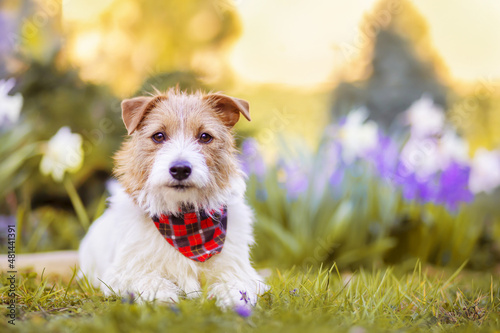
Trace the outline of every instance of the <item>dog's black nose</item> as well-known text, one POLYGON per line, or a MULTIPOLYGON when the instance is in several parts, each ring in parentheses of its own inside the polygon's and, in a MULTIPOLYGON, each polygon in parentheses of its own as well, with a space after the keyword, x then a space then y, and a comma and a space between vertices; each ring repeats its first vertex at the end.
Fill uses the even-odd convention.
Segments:
POLYGON ((180 181, 183 180, 187 179, 191 173, 191 164, 188 162, 183 161, 181 162, 174 162, 171 166, 169 170, 169 171, 173 178, 180 181))

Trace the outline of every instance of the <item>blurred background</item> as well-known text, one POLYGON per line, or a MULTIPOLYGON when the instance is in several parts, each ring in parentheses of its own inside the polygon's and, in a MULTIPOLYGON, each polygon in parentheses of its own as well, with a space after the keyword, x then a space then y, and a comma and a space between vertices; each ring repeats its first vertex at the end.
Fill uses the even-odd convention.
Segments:
POLYGON ((0 7, 0 248, 6 252, 7 225, 17 224, 17 253, 75 249, 92 221, 104 211, 110 186, 113 155, 126 134, 120 115, 120 100, 177 85, 186 90, 220 91, 250 101, 253 122, 238 123, 236 129, 242 167, 249 176, 247 198, 257 214, 257 245, 253 250, 254 261, 264 266, 314 266, 336 262, 340 268, 398 264, 412 269, 417 260, 440 266, 458 266, 465 262, 472 269, 500 269, 500 32, 500 4, 496 1, 367 0, 339 1, 272 0, 198 0, 170 1, 106 0, 3 0, 0 7))

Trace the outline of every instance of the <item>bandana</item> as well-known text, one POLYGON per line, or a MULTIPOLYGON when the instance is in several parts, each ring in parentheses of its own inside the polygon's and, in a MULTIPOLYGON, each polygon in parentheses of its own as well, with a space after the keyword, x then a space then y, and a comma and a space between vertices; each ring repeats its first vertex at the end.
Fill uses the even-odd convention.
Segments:
POLYGON ((226 235, 227 223, 227 207, 223 206, 217 210, 213 210, 208 213, 204 211, 196 211, 193 209, 186 211, 186 209, 181 210, 179 214, 173 215, 174 214, 155 216, 152 217, 154 223, 160 233, 166 240, 172 246, 189 259, 199 262, 204 262, 216 254, 220 253, 223 247, 226 235))

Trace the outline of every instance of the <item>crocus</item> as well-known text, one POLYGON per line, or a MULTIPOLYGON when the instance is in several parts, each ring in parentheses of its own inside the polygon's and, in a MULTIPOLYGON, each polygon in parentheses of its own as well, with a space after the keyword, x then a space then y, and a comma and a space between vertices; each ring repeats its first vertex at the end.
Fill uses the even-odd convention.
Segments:
POLYGON ((418 138, 411 136, 401 151, 400 160, 409 172, 415 173, 419 179, 423 181, 430 178, 433 175, 437 173, 441 169, 439 145, 438 139, 432 138, 418 138))
POLYGON ((292 200, 297 199, 300 195, 306 191, 309 185, 309 181, 306 173, 304 169, 297 164, 285 163, 281 162, 282 170, 284 174, 285 180, 284 184, 287 192, 287 197, 292 200))
POLYGON ((374 165, 375 169, 381 178, 386 179, 393 179, 395 171, 398 164, 399 154, 399 148, 397 144, 389 137, 380 132, 379 131, 378 136, 377 144, 375 148, 371 150, 367 156, 367 160, 369 161, 374 165))
POLYGON ((439 180, 439 189, 436 195, 436 202, 445 205, 449 210, 455 211, 460 203, 472 201, 474 197, 468 187, 469 176, 471 167, 452 161, 446 169, 441 172, 439 180))
POLYGON ((251 306, 247 305, 239 305, 235 307, 235 312, 240 316, 244 318, 245 318, 249 317, 252 313, 252 311, 251 306))
POLYGON ((368 117, 368 110, 364 108, 361 108, 350 112, 347 116, 343 125, 338 129, 339 133, 338 135, 342 148, 342 156, 345 163, 350 164, 357 158, 362 158, 377 145, 378 125, 373 121, 366 121, 368 117))
POLYGON ((399 183, 402 189, 402 193, 404 198, 409 201, 417 201, 423 203, 431 202, 435 200, 436 194, 438 190, 439 185, 437 181, 434 177, 423 180, 418 178, 414 172, 403 177, 398 178, 399 183))
POLYGON ((471 172, 469 180, 469 189, 475 194, 482 192, 491 193, 494 189, 500 185, 500 151, 491 151, 481 148, 476 151, 471 164, 471 172))
POLYGON ((434 104, 433 99, 426 95, 423 95, 420 99, 414 102, 406 112, 408 124, 411 126, 411 135, 418 138, 427 137, 441 133, 445 123, 445 115, 442 108, 434 104))
POLYGON ((65 172, 75 172, 79 170, 82 164, 83 160, 82 138, 79 134, 71 133, 71 130, 67 127, 62 127, 47 143, 40 165, 40 170, 43 175, 52 175, 53 179, 58 182, 62 182, 65 172))
POLYGON ((15 30, 15 25, 13 17, 13 11, 6 11, 4 7, 0 12, 0 30, 2 33, 0 36, 0 59, 6 55, 10 55, 13 51, 15 45, 14 44, 16 39, 15 30))
POLYGON ((467 165, 470 161, 469 154, 469 147, 468 142, 459 136, 455 131, 450 128, 446 128, 443 132, 443 134, 439 141, 439 145, 441 164, 443 170, 447 168, 453 161, 457 162, 463 165, 467 165))
POLYGON ((250 138, 245 140, 242 144, 242 153, 240 156, 240 160, 242 167, 243 171, 249 176, 253 174, 257 176, 260 179, 264 178, 266 172, 266 168, 264 160, 260 152, 259 145, 255 139, 250 138))

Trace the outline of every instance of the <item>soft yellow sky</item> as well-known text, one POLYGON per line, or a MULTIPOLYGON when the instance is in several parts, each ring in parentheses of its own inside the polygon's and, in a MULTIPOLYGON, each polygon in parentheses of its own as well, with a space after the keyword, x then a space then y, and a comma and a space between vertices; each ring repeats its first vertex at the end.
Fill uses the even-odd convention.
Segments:
MULTIPOLYGON (((231 1, 239 11, 243 26, 243 34, 233 47, 229 56, 231 66, 242 81, 257 83, 275 83, 314 88, 323 86, 331 88, 338 74, 347 62, 354 60, 363 43, 359 38, 358 28, 363 16, 372 9, 377 0, 219 0, 226 3, 226 8, 231 1), (345 49, 347 45, 351 53, 346 55, 345 49)), ((413 0, 414 4, 428 21, 431 40, 437 51, 447 65, 452 78, 464 81, 500 79, 500 0, 413 0)), ((63 5, 63 16, 66 22, 78 21, 83 22, 91 22, 100 12, 111 4, 115 0, 64 0, 63 5)), ((94 57, 100 36, 97 31, 88 31, 79 38, 73 53, 82 61, 94 57)), ((120 0, 118 8, 126 15, 131 14, 125 10, 130 7, 130 1, 120 0)))
MULTIPOLYGON (((373 7, 375 0, 352 0, 348 1, 334 0, 237 0, 237 7, 241 15, 244 29, 242 37, 236 44, 230 57, 232 66, 242 79, 258 83, 280 83, 303 86, 330 83, 333 76, 350 57, 339 51, 340 45, 352 45, 356 48, 362 43, 357 40, 359 23, 365 13, 373 7)), ((472 81, 483 78, 500 79, 500 0, 419 0, 413 2, 428 21, 432 43, 447 65, 453 78, 465 81, 472 81)))

